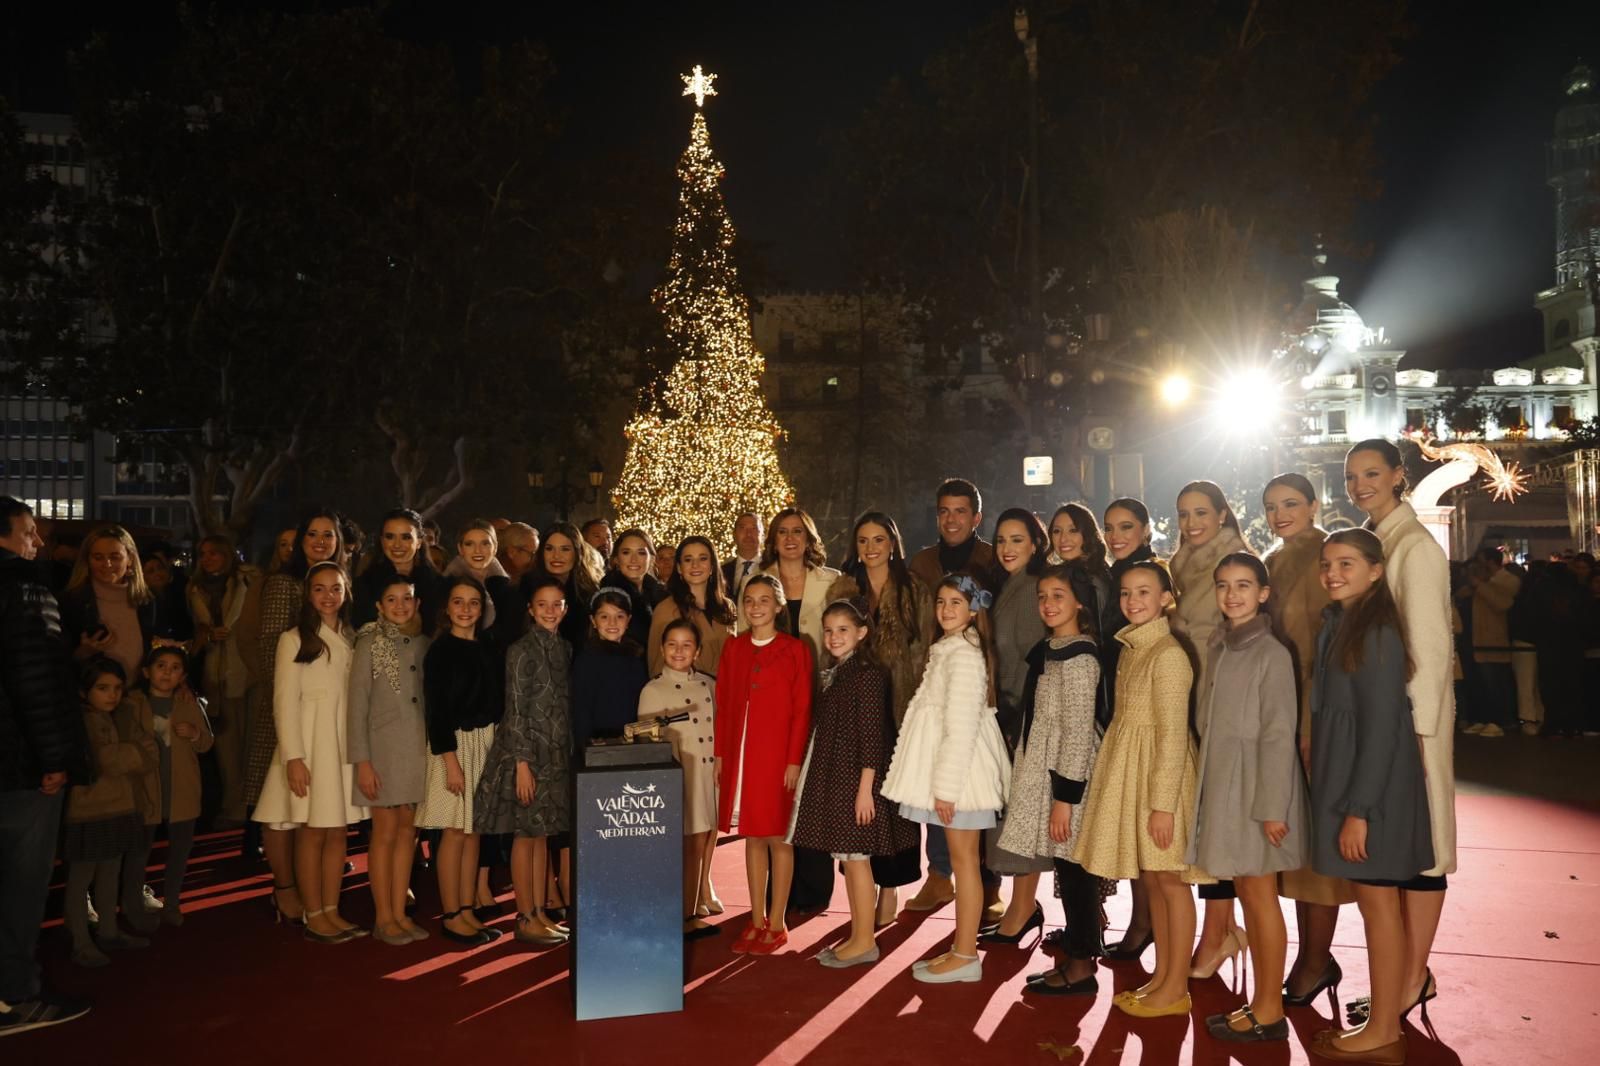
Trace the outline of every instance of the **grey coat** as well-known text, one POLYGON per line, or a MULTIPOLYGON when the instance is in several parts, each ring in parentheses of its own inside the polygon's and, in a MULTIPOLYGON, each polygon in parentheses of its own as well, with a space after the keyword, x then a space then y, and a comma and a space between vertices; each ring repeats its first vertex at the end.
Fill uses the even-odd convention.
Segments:
POLYGON ((407 636, 389 622, 375 622, 363 627, 355 642, 348 685, 346 759, 353 766, 370 760, 379 778, 379 795, 371 800, 360 791, 359 774, 353 779, 351 802, 360 807, 389 807, 419 803, 425 791, 427 747, 423 693, 423 659, 431 641, 425 636, 407 636))
POLYGON ((1015 573, 1007 578, 990 611, 991 635, 998 721, 1007 742, 1014 747, 1024 714, 1021 704, 1028 674, 1027 653, 1048 634, 1038 612, 1038 577, 1024 573, 1015 573))
POLYGON ((1290 650, 1272 634, 1270 617, 1263 613, 1236 629, 1223 625, 1212 632, 1207 651, 1206 690, 1198 694, 1199 721, 1206 723, 1199 752, 1194 825, 1186 860, 1216 878, 1265 875, 1304 866, 1307 857, 1309 820, 1296 740, 1298 705, 1295 670, 1290 650), (1284 822, 1290 830, 1280 845, 1274 848, 1261 829, 1267 821, 1284 822))
POLYGON ((1357 880, 1406 881, 1435 864, 1427 791, 1407 693, 1406 652, 1399 632, 1389 625, 1375 627, 1366 634, 1359 670, 1347 673, 1329 652, 1341 623, 1341 609, 1336 604, 1324 610, 1324 623, 1318 638, 1312 702, 1312 865, 1319 874, 1357 880), (1350 863, 1341 857, 1337 842, 1346 816, 1367 818, 1366 862, 1350 863))

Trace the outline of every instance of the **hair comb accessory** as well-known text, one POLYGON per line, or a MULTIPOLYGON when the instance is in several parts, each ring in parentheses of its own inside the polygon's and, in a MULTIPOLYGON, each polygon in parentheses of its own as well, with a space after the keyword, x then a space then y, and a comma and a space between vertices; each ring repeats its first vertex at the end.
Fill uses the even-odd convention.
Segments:
POLYGON ((956 587, 969 599, 969 607, 973 611, 988 609, 993 604, 993 594, 982 587, 970 575, 961 575, 956 578, 956 587))

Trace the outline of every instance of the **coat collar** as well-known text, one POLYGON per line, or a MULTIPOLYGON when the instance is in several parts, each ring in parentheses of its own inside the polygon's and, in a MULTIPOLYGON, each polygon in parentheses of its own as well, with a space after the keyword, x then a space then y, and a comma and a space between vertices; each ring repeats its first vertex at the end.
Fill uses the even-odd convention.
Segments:
POLYGON ((1241 626, 1220 626, 1212 633, 1211 644, 1225 643, 1228 650, 1236 651, 1244 649, 1270 631, 1272 623, 1263 609, 1257 616, 1241 626))
POLYGON ((1364 526, 1373 532, 1383 541, 1387 541, 1399 532, 1409 522, 1419 521, 1411 504, 1402 501, 1380 522, 1375 525, 1369 520, 1364 526))
POLYGON ((1116 634, 1116 639, 1125 646, 1131 648, 1145 647, 1155 643, 1163 637, 1170 635, 1170 624, 1165 614, 1148 623, 1126 626, 1116 634))

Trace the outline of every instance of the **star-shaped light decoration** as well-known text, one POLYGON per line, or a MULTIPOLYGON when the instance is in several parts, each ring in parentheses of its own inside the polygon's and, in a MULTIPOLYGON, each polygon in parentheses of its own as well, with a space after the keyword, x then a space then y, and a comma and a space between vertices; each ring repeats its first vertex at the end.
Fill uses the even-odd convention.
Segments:
POLYGON ((680 75, 685 85, 682 95, 694 97, 697 108, 703 107, 705 97, 717 95, 713 85, 716 75, 704 73, 701 66, 697 64, 693 69, 692 75, 680 75))

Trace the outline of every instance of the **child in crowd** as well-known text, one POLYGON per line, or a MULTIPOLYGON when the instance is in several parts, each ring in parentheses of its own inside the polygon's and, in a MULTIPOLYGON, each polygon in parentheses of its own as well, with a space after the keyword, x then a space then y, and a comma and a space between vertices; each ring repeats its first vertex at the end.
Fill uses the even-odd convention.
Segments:
POLYGON ((1214 570, 1214 597, 1224 621, 1208 637, 1206 676, 1211 680, 1196 707, 1203 725, 1195 795, 1194 832, 1186 858, 1211 876, 1232 879, 1243 908, 1249 947, 1254 948, 1255 993, 1250 1003, 1231 1013, 1207 1017, 1212 1036, 1230 1043, 1288 1039, 1289 1028, 1282 1008, 1287 939, 1277 888, 1277 873, 1298 868, 1304 863, 1308 821, 1296 740, 1298 705, 1295 668, 1288 648, 1276 638, 1265 604, 1271 593, 1267 567, 1256 555, 1240 552, 1224 556, 1214 570))
POLYGON ((876 894, 870 857, 889 856, 917 846, 919 833, 880 792, 896 740, 889 674, 873 657, 868 642, 871 626, 865 601, 839 600, 827 606, 822 617, 823 644, 830 665, 823 670, 813 713, 813 733, 797 803, 797 814, 791 844, 830 853, 834 861, 842 862, 851 916, 851 937, 817 955, 824 967, 841 968, 874 962, 881 956, 875 940, 876 894))
POLYGON ((751 903, 751 922, 732 946, 737 953, 771 954, 788 942, 785 919, 794 866, 793 847, 786 840, 811 721, 812 659, 808 643, 777 630, 778 615, 787 601, 777 577, 759 573, 748 579, 740 600, 749 628, 724 644, 716 689, 715 765, 717 774, 719 827, 730 833, 736 824, 745 840, 746 871, 751 903))
POLYGON ((684 843, 683 874, 685 936, 689 939, 715 935, 720 931, 700 918, 699 908, 710 901, 702 896, 715 841, 716 819, 716 782, 714 764, 715 677, 698 669, 695 664, 700 652, 700 631, 693 621, 679 616, 661 626, 659 639, 662 670, 640 693, 638 715, 640 722, 684 713, 689 717, 666 726, 665 734, 683 771, 684 792, 683 821, 684 843))
POLYGON ((425 718, 429 749, 423 797, 415 816, 418 827, 443 830, 434 862, 442 907, 442 935, 454 943, 471 947, 497 940, 501 931, 487 928, 474 913, 473 902, 478 882, 479 837, 475 825, 475 801, 496 728, 503 715, 505 689, 503 661, 488 638, 484 621, 487 596, 484 586, 473 577, 455 577, 448 584, 439 631, 424 659, 425 718))
MULTIPOLYGON (((1097 602, 1088 569, 1067 562, 1047 569, 1038 577, 1037 610, 1049 635, 1027 652, 1027 678, 1022 692, 1020 730, 1004 823, 989 862, 998 872, 1017 872, 1013 891, 1033 903, 1042 863, 1056 872, 1067 922, 1062 942, 1065 959, 1059 967, 1032 976, 1024 991, 1041 995, 1092 995, 1097 992, 1096 959, 1102 954, 1099 882, 1069 857, 1084 818, 1084 795, 1101 741, 1095 718, 1101 686, 1095 628, 1098 613, 1090 606, 1097 602)), ((1029 928, 1043 927, 1043 913, 1035 901, 1032 914, 1015 934, 991 933, 979 938, 991 943, 1018 943, 1029 928)))
POLYGON ((986 630, 991 595, 967 575, 949 575, 935 589, 935 617, 942 635, 930 649, 923 678, 907 709, 889 771, 881 791, 884 796, 898 803, 903 818, 944 827, 956 884, 956 928, 950 951, 914 965, 913 978, 926 983, 977 982, 983 975, 976 947, 983 896, 979 856, 981 832, 997 825, 997 813, 1004 807, 1010 778, 1009 760, 996 718, 986 630))
POLYGON ((515 939, 541 946, 556 946, 569 940, 568 928, 547 916, 548 837, 571 831, 571 797, 572 719, 569 680, 571 649, 559 631, 567 608, 564 582, 551 574, 533 578, 529 609, 534 625, 509 648, 506 659, 505 713, 486 760, 474 810, 474 827, 479 834, 514 833, 509 865, 519 913, 515 939))
MULTIPOLYGON (((72 786, 67 800, 63 852, 68 868, 64 905, 64 921, 72 940, 72 961, 83 967, 105 966, 110 960, 101 949, 144 948, 150 943, 145 937, 123 934, 118 927, 118 880, 126 857, 146 848, 144 820, 137 795, 144 774, 159 770, 159 757, 153 733, 126 740, 120 736, 113 715, 122 701, 127 676, 119 663, 99 655, 88 660, 82 669, 80 689, 92 762, 97 774, 94 784, 72 786), (92 883, 99 922, 94 938, 89 938, 87 893, 92 883)), ((129 910, 128 919, 144 921, 141 910, 129 910)), ((139 900, 141 877, 132 887, 132 899, 139 900)))
POLYGON ((1330 534, 1322 549, 1320 576, 1331 599, 1318 640, 1312 699, 1312 867, 1325 876, 1347 878, 1353 883, 1364 924, 1370 972, 1371 1006, 1367 1021, 1349 1030, 1321 1030, 1314 1035, 1313 1051, 1323 1057, 1376 1062, 1404 1062, 1405 1042, 1401 1029, 1406 940, 1401 911, 1401 890, 1435 863, 1425 778, 1406 686, 1413 668, 1397 608, 1385 578, 1384 546, 1376 534, 1358 527, 1330 534))
POLYGON ((573 672, 572 725, 575 740, 579 750, 594 737, 620 737, 624 726, 636 720, 639 695, 648 679, 643 649, 629 637, 632 602, 626 590, 608 586, 595 592, 590 601, 591 634, 576 656, 573 672))
POLYGON ((393 577, 378 589, 377 619, 361 627, 356 639, 349 680, 346 759, 355 767, 353 804, 370 809, 372 828, 368 857, 368 874, 375 905, 374 937, 387 945, 403 946, 430 936, 405 913, 415 842, 415 810, 424 793, 427 759, 423 663, 431 640, 414 624, 420 604, 410 577, 393 577))
POLYGON ((1184 858, 1192 828, 1195 776, 1195 753, 1187 717, 1193 673, 1188 656, 1170 629, 1168 616, 1175 602, 1170 574, 1162 563, 1147 558, 1125 566, 1119 578, 1120 610, 1128 624, 1114 636, 1124 649, 1117 660, 1116 707, 1095 766, 1084 824, 1072 858, 1096 876, 1119 879, 1140 878, 1149 897, 1156 954, 1155 974, 1143 987, 1118 994, 1113 1003, 1136 1018, 1187 1014, 1192 1007, 1187 988, 1196 917, 1193 896, 1181 877, 1187 869, 1184 858))
MULTIPOLYGON (((206 714, 186 681, 186 657, 180 647, 158 646, 147 655, 142 670, 145 685, 131 693, 117 715, 141 733, 151 731, 158 741, 159 819, 166 823, 167 851, 165 859, 162 922, 175 926, 183 924, 180 897, 201 806, 202 781, 198 755, 210 750, 214 739, 206 714)), ((142 865, 134 877, 142 884, 142 865)))

